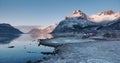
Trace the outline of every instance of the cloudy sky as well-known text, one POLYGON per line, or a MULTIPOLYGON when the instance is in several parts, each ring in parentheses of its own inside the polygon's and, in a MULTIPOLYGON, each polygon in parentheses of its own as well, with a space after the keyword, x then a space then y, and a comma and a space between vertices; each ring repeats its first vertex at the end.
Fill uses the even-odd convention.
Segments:
POLYGON ((64 17, 69 15, 75 10, 79 9, 88 15, 89 15, 99 12, 106 10, 120 11, 120 0, 0 0, 0 23, 8 23, 14 25, 40 25, 47 26, 54 23, 59 23, 62 19, 63 21, 64 17))

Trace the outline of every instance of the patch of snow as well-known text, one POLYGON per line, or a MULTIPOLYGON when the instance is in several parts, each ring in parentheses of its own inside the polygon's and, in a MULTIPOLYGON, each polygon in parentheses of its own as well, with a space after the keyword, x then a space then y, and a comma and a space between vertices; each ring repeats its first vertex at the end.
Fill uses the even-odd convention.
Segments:
POLYGON ((115 12, 111 11, 111 13, 107 14, 106 13, 110 11, 105 11, 103 12, 102 12, 89 16, 90 20, 94 22, 99 22, 108 21, 112 21, 117 19, 120 18, 120 12, 115 12))
POLYGON ((87 18, 87 15, 81 11, 80 10, 77 10, 73 11, 73 13, 69 16, 68 17, 68 18, 72 18, 77 17, 87 18))
POLYGON ((107 61, 102 59, 89 59, 88 58, 87 63, 111 63, 107 61))

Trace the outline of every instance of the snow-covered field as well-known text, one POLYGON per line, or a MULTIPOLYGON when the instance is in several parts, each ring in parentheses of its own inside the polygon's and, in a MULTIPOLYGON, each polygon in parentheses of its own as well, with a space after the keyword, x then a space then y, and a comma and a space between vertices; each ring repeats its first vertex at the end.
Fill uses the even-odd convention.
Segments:
POLYGON ((55 42, 53 41, 58 42, 56 41, 64 43, 63 45, 56 48, 58 50, 59 50, 58 54, 48 60, 41 62, 44 63, 120 63, 120 41, 109 41, 105 40, 107 41, 101 40, 102 41, 97 40, 97 41, 90 39, 90 42, 87 38, 87 41, 86 39, 82 40, 78 38, 66 37, 62 38, 51 39, 51 40, 49 41, 54 43, 55 42))

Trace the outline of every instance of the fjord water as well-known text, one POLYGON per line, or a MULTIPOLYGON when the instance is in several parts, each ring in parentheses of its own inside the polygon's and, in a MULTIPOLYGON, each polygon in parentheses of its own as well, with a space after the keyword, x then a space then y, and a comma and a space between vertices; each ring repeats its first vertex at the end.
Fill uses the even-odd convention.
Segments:
POLYGON ((35 61, 36 61, 45 57, 49 57, 51 55, 44 55, 40 53, 43 52, 50 52, 54 51, 54 48, 40 45, 39 47, 38 44, 37 39, 43 39, 53 37, 50 35, 44 35, 42 34, 38 35, 30 34, 14 35, 6 35, 2 34, 1 36, 0 34, 0 63, 25 63, 30 60, 34 62, 35 61), (10 46, 14 46, 13 48, 9 48, 10 46))

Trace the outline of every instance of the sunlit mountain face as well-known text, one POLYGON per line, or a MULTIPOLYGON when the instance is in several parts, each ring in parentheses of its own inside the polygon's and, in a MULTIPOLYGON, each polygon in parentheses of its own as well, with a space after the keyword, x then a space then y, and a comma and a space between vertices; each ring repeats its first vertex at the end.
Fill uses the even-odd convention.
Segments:
POLYGON ((110 30, 108 31, 113 30, 120 30, 119 24, 120 20, 120 12, 115 12, 111 10, 109 10, 97 13, 90 16, 88 16, 83 12, 79 10, 75 10, 70 16, 66 16, 64 20, 61 21, 58 25, 53 31, 52 33, 61 33, 76 32, 80 32, 91 33, 95 33, 93 32, 97 33, 101 31, 102 33, 102 31, 106 31, 110 30), (115 25, 116 23, 116 27, 115 25))
POLYGON ((25 33, 34 34, 45 33, 43 34, 48 33, 54 33, 58 32, 62 33, 71 32, 87 32, 85 33, 90 32, 98 32, 95 30, 105 30, 106 28, 110 30, 111 28, 111 30, 115 30, 115 27, 118 31, 119 30, 119 22, 118 22, 120 19, 120 12, 116 12, 112 10, 108 10, 100 12, 94 14, 89 16, 85 13, 80 10, 77 10, 73 11, 70 15, 65 17, 63 21, 61 18, 62 22, 61 20, 59 24, 53 24, 47 27, 39 26, 13 26, 16 28, 25 33), (116 21, 118 24, 117 23, 118 27, 116 26, 115 25, 116 21), (110 25, 113 24, 114 24, 114 26, 110 25))
POLYGON ((111 10, 106 10, 108 11, 105 11, 94 14, 88 17, 94 22, 98 22, 107 21, 112 21, 120 18, 120 12, 115 12, 111 10))
POLYGON ((43 27, 35 28, 32 29, 27 33, 32 34, 45 34, 50 33, 56 28, 57 24, 53 24, 47 27, 43 27))

